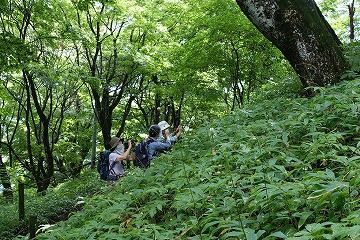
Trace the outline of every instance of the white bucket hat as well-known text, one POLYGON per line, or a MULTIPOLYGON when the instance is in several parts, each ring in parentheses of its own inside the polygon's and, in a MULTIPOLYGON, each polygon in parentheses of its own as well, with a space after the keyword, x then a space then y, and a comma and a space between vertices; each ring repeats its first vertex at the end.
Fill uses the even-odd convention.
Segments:
POLYGON ((162 131, 170 127, 170 126, 166 121, 162 121, 158 123, 158 125, 161 129, 161 131, 162 131))

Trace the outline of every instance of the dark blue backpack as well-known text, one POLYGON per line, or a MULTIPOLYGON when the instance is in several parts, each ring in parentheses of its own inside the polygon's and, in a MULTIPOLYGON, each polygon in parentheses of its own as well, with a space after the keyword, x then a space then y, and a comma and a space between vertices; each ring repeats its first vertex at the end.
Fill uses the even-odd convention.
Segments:
POLYGON ((150 167, 150 160, 148 157, 148 145, 153 142, 155 141, 151 138, 149 139, 144 140, 136 145, 135 150, 135 158, 133 162, 134 166, 140 167, 142 168, 146 168, 150 167))
POLYGON ((111 152, 112 151, 106 150, 101 152, 100 151, 99 159, 98 157, 97 169, 100 175, 100 179, 104 180, 108 180, 109 175, 114 165, 113 163, 111 167, 109 164, 109 156, 111 152))

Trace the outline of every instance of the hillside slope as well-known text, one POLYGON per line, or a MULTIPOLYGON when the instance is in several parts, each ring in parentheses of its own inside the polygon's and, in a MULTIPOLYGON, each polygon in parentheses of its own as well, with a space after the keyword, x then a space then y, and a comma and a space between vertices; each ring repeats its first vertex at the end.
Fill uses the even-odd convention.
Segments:
POLYGON ((360 173, 360 80, 343 83, 333 88, 320 89, 321 93, 311 99, 277 99, 252 106, 213 122, 205 124, 192 131, 185 133, 181 141, 175 145, 171 152, 155 160, 151 168, 146 170, 138 169, 131 170, 129 174, 114 186, 103 184, 108 189, 107 194, 85 199, 86 203, 83 210, 74 214, 66 221, 58 223, 36 237, 39 239, 297 239, 356 239, 360 237, 360 173))

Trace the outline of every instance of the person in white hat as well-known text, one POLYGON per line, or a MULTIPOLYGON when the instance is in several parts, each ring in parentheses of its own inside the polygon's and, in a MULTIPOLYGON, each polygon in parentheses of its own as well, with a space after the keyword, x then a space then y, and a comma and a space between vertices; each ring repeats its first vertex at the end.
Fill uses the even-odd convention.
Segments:
POLYGON ((161 133, 158 139, 163 142, 165 140, 164 135, 166 134, 170 136, 170 140, 172 144, 178 139, 181 134, 183 129, 181 125, 178 126, 175 132, 171 134, 169 133, 169 129, 170 125, 165 121, 162 121, 158 123, 158 125, 161 129, 161 133))
POLYGON ((167 133, 164 137, 164 142, 159 141, 159 137, 161 133, 161 127, 158 125, 151 125, 149 129, 149 136, 147 140, 145 140, 147 145, 147 158, 146 162, 143 163, 144 167, 150 167, 151 162, 154 158, 159 156, 161 152, 166 150, 170 148, 171 146, 171 142, 167 133))
POLYGON ((125 175, 125 170, 123 160, 129 159, 129 157, 131 150, 134 147, 130 139, 128 146, 128 148, 124 153, 124 144, 123 146, 124 139, 121 139, 117 137, 112 137, 112 138, 109 143, 111 152, 109 156, 109 166, 112 166, 109 176, 110 181, 111 180, 116 180, 125 175))

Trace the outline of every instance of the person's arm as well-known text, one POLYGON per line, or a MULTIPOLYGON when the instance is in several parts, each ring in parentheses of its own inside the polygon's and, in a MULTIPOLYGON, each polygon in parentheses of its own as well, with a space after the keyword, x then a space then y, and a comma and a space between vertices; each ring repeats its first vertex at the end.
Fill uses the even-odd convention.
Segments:
POLYGON ((183 130, 182 126, 180 124, 177 129, 175 137, 178 138, 181 134, 183 130))
POLYGON ((163 136, 166 142, 167 141, 170 139, 170 134, 169 129, 165 129, 163 132, 163 136))
POLYGON ((171 145, 171 140, 170 136, 169 129, 165 129, 164 132, 163 136, 165 140, 164 142, 157 140, 153 143, 150 143, 149 148, 152 148, 151 151, 159 151, 164 150, 170 147, 171 145))
POLYGON ((128 148, 124 153, 123 155, 119 155, 117 156, 116 161, 120 161, 125 160, 127 159, 130 153, 132 146, 131 141, 129 141, 128 148))
POLYGON ((171 141, 169 137, 168 138, 165 142, 156 141, 155 144, 155 150, 158 151, 164 150, 168 149, 171 145, 171 141))
POLYGON ((135 156, 136 158, 135 153, 136 142, 135 140, 131 140, 131 145, 132 145, 130 153, 127 159, 128 160, 132 161, 135 160, 135 156))
POLYGON ((182 126, 179 125, 177 129, 170 135, 170 138, 171 142, 174 142, 178 139, 181 134, 183 129, 182 126))
POLYGON ((128 160, 132 161, 135 160, 135 156, 136 158, 135 154, 135 150, 132 149, 130 154, 127 159, 128 160))

